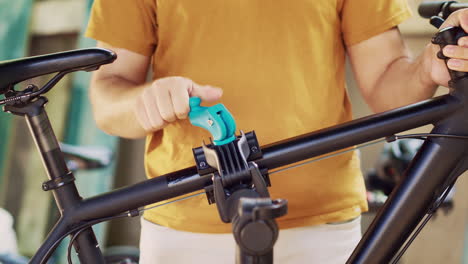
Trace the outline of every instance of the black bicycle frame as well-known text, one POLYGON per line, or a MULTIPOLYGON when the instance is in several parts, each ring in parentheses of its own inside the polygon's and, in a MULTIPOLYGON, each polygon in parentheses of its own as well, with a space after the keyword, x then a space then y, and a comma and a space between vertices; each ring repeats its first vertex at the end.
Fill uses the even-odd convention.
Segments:
MULTIPOLYGON (((408 169, 406 177, 390 196, 384 207, 373 222, 347 263, 388 263, 420 221, 436 198, 443 192, 447 182, 452 181, 465 170, 465 156, 468 145, 468 141, 441 137, 427 139, 408 169)), ((434 124, 433 133, 456 135, 468 135, 468 87, 468 81, 464 80, 457 83, 457 87, 449 94, 408 106, 363 118, 263 147, 263 157, 255 161, 260 168, 272 169, 384 137, 428 124, 434 124)), ((96 219, 109 217, 127 212, 154 203, 203 189, 212 184, 211 176, 198 176, 196 167, 191 167, 104 194, 81 200, 73 180, 53 190, 54 196, 62 215, 42 245, 32 259, 30 263, 38 263, 49 258, 57 243, 68 231, 79 225, 96 219)), ((62 164, 62 154, 58 148, 46 114, 42 109, 27 117, 28 122, 47 169, 50 179, 59 182, 68 171, 62 164)), ((74 245, 82 263, 103 263, 103 258, 91 229, 80 235, 74 245)))
MULTIPOLYGON (((62 216, 31 260, 31 263, 41 263, 48 259, 57 246, 60 240, 71 231, 102 218, 108 218, 125 213, 132 215, 135 209, 154 203, 200 190, 213 184, 211 176, 198 176, 196 166, 152 179, 104 194, 85 199, 81 198, 75 185, 73 176, 66 167, 60 149, 44 108, 46 101, 45 97, 41 97, 24 107, 5 106, 5 110, 12 113, 25 116, 47 171, 49 180, 43 184, 43 189, 52 191, 62 216)), ((404 179, 394 190, 376 217, 351 256, 347 263, 388 263, 408 238, 426 213, 431 212, 435 203, 446 190, 468 167, 467 157, 468 141, 446 137, 435 137, 427 139, 405 173, 404 179)), ((449 94, 419 103, 363 118, 279 142, 262 148, 263 157, 254 161, 261 170, 265 169, 270 170, 384 137, 388 137, 403 131, 429 124, 434 124, 433 134, 468 136, 468 76, 464 73, 451 72, 453 88, 449 94)), ((74 246, 82 263, 105 263, 91 227, 87 229, 78 235, 74 246)), ((428 16, 439 13, 439 9, 447 9, 447 16, 454 9, 463 7, 452 3, 434 2, 422 11, 428 16)), ((434 39, 436 43, 443 45, 451 43, 443 41, 448 39, 457 43, 455 38, 448 38, 459 35, 448 30, 434 39)))

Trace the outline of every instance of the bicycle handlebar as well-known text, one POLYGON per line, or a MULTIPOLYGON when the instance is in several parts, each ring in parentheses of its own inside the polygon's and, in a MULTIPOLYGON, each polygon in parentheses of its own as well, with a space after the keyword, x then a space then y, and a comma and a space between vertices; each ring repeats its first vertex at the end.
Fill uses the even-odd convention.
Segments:
POLYGON ((424 2, 419 5, 418 12, 421 17, 426 18, 430 18, 433 16, 440 16, 445 19, 452 13, 456 11, 464 8, 468 8, 468 3, 458 3, 455 1, 437 1, 435 2, 424 2))

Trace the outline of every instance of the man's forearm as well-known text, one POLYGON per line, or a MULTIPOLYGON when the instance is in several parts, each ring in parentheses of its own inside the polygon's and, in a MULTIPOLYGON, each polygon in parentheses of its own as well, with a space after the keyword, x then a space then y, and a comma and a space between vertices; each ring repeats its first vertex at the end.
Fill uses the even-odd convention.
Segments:
POLYGON ((150 83, 139 85, 130 81, 117 76, 111 76, 101 79, 93 78, 90 92, 90 96, 93 108, 94 117, 100 129, 109 134, 126 138, 139 138, 144 137, 146 133, 137 120, 133 111, 136 99, 142 92, 144 88, 150 85, 150 83))
POLYGON ((401 57, 392 62, 381 76, 371 94, 367 95, 367 101, 375 112, 381 112, 431 98, 436 90, 437 86, 432 80, 430 73, 431 72, 430 65, 430 57, 427 53, 431 52, 429 45, 423 53, 415 59, 407 57, 401 57))

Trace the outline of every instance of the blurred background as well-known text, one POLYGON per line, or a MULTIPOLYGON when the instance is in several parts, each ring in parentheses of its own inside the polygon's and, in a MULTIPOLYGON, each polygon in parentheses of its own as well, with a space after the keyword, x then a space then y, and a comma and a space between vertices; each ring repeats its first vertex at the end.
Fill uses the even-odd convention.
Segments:
MULTIPOLYGON (((66 76, 48 95, 49 100, 47 110, 57 135, 63 143, 84 147, 101 147, 98 153, 95 149, 70 149, 83 156, 87 151, 98 155, 95 159, 101 159, 103 167, 89 170, 77 170, 75 174, 81 195, 87 197, 116 188, 144 180, 143 159, 144 140, 127 140, 108 136, 98 130, 93 122, 87 97, 87 86, 90 77, 90 73, 80 73, 66 76)), ((26 125, 23 119, 0 113, 0 208, 4 208, 13 216, 19 251, 23 256, 31 256, 39 246, 58 215, 50 193, 42 191, 41 184, 47 179, 26 125)), ((0 0, 0 61, 94 46, 94 41, 82 37, 93 0, 0 0)), ((402 263, 468 263, 468 246, 466 242, 468 196, 464 190, 468 185, 467 177, 461 177, 457 185, 452 207, 446 210, 439 211, 436 217, 430 221, 403 258, 402 263)), ((139 219, 124 219, 96 226, 95 229, 101 245, 138 245, 139 235, 139 219)), ((428 43, 436 30, 429 25, 427 20, 419 18, 416 11, 419 0, 408 0, 414 10, 414 17, 402 24, 400 28, 408 46, 417 54, 428 43)), ((355 119, 372 113, 360 96, 352 77, 352 73, 348 69, 348 91, 352 99, 355 119)), ((383 142, 361 150, 363 173, 369 172, 377 163, 383 147, 383 142)), ((375 214, 375 209, 364 216, 363 226, 364 230, 375 214)), ((64 263, 64 247, 61 247, 57 256, 59 263, 64 263)), ((32 81, 37 84, 43 83, 51 77, 47 76, 32 81)), ((438 93, 442 94, 447 92, 447 88, 440 88, 438 93)), ((431 127, 422 127, 416 131, 428 131, 431 127)))

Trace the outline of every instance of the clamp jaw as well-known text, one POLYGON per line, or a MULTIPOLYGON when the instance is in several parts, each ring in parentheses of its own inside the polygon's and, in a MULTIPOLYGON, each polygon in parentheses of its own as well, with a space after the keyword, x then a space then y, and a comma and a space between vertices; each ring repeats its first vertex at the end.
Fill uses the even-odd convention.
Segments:
POLYGON ((221 220, 226 223, 231 222, 233 214, 235 214, 236 207, 233 203, 242 196, 246 196, 254 198, 258 197, 269 198, 269 193, 267 187, 271 185, 267 170, 260 170, 254 161, 262 156, 254 131, 245 134, 243 133, 233 141, 223 145, 205 144, 201 147, 193 149, 193 151, 199 175, 212 175, 213 181, 213 185, 205 187, 209 204, 216 203, 221 220))
POLYGON ((273 263, 273 248, 278 236, 278 227, 274 219, 287 214, 287 200, 271 200, 267 187, 271 184, 266 170, 260 170, 254 160, 261 158, 262 154, 254 131, 244 134, 241 130, 241 136, 236 137, 235 132, 236 125, 234 119, 224 106, 219 104, 211 107, 200 107, 200 98, 190 98, 191 111, 189 117, 192 124, 206 129, 211 132, 215 143, 193 149, 199 175, 211 175, 214 184, 205 188, 209 203, 216 203, 221 220, 226 223, 232 223, 234 237, 237 243, 237 263, 273 263))
POLYGON ((253 196, 266 198, 270 196, 267 188, 271 184, 266 170, 261 171, 253 161, 262 157, 262 153, 254 131, 244 134, 241 130, 241 136, 236 137, 235 132, 236 125, 234 119, 227 109, 221 104, 209 107, 202 107, 200 98, 192 97, 190 100, 191 111, 189 113, 189 118, 192 124, 207 129, 212 135, 214 139, 214 143, 193 149, 193 151, 199 175, 206 175, 211 174, 213 178, 213 185, 205 188, 209 203, 216 203, 221 219, 226 223, 231 222, 232 216, 237 209, 230 205, 231 200, 239 199, 238 195, 241 193, 251 196, 250 194, 246 194, 245 189, 257 193, 253 196))
POLYGON ((189 116, 190 121, 193 125, 198 126, 207 130, 212 134, 214 141, 214 145, 223 145, 233 141, 236 139, 235 133, 236 127, 235 121, 233 117, 226 108, 223 104, 218 104, 210 107, 206 107, 200 106, 201 100, 199 97, 191 97, 189 100, 190 109, 189 116))

